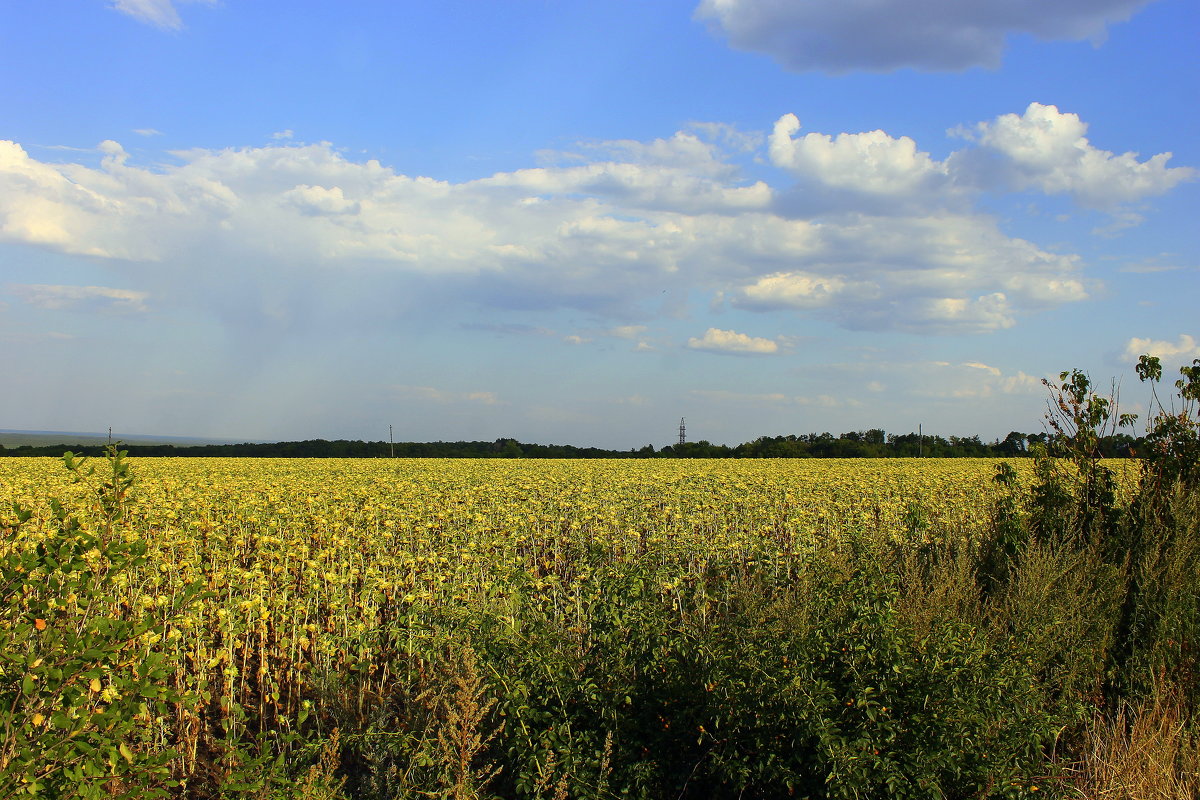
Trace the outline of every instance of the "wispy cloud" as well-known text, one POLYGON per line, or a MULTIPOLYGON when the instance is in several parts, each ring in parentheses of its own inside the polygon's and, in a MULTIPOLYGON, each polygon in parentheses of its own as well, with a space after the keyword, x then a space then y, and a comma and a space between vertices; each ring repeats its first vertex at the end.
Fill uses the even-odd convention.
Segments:
POLYGON ((420 400, 442 405, 465 403, 488 405, 495 405, 500 402, 496 393, 489 391, 449 391, 427 386, 401 385, 391 386, 391 391, 394 396, 399 398, 420 400))
POLYGON ((743 405, 760 406, 794 406, 810 408, 823 408, 830 409, 848 407, 860 407, 862 402, 854 398, 840 398, 828 394, 808 395, 790 395, 782 392, 748 393, 725 390, 692 390, 691 394, 715 402, 743 405))
POLYGON ((1119 268, 1120 272, 1136 274, 1148 274, 1175 271, 1196 271, 1200 268, 1180 263, 1176 257, 1167 253, 1161 256, 1146 258, 1138 262, 1127 264, 1119 268))
POLYGON ((218 0, 110 0, 110 7, 139 21, 164 30, 180 30, 183 26, 183 22, 176 7, 177 3, 201 3, 214 6, 218 0))
POLYGON ((149 296, 147 292, 96 286, 49 285, 44 284, 7 284, 4 289, 10 294, 35 307, 47 310, 80 309, 85 310, 101 310, 123 312, 146 312, 148 308, 145 302, 149 296))
POLYGON ((182 21, 171 0, 112 0, 111 6, 116 10, 142 22, 167 30, 177 30, 182 27, 182 21))
POLYGON ((902 396, 947 399, 992 399, 1006 397, 1029 397, 1041 395, 1046 391, 1040 379, 1019 369, 1005 369, 977 360, 963 361, 920 360, 916 361, 889 361, 885 363, 873 361, 827 364, 820 367, 824 371, 845 376, 862 375, 864 389, 873 394, 887 393, 902 396))

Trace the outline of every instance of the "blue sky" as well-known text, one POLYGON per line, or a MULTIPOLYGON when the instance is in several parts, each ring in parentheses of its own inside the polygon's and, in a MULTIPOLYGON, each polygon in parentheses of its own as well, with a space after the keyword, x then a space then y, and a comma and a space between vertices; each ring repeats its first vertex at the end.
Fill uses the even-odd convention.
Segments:
POLYGON ((845 0, 386 2, 77 0, 9 5, 0 33, 0 301, 0 428, 94 430, 257 439, 349 438, 415 440, 501 438, 622 448, 669 444, 683 415, 692 438, 735 444, 762 435, 870 429, 1003 437, 1009 430, 1039 431, 1046 394, 1039 380, 1075 366, 1122 382, 1124 407, 1136 411, 1144 397, 1129 368, 1139 352, 1160 354, 1169 368, 1198 357, 1200 138, 1196 101, 1200 7, 1189 0, 845 0))

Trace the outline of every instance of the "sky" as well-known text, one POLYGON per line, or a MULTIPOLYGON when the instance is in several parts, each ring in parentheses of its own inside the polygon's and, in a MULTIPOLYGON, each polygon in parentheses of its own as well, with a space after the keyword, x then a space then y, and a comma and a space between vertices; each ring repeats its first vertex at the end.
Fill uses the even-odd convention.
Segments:
POLYGON ((773 435, 881 429, 991 438, 1042 430, 1047 378, 1079 367, 1104 388, 1118 380, 1123 411, 1144 412, 1148 393, 1130 369, 1141 352, 1160 356, 1168 373, 1200 356, 1200 180, 1200 6, 1192 0, 541 0, 410 2, 406 0, 70 0, 6 4, 0 39, 0 428, 121 432, 255 440, 356 439, 406 441, 513 439, 620 449, 671 444, 684 416, 689 439, 733 444, 773 435))

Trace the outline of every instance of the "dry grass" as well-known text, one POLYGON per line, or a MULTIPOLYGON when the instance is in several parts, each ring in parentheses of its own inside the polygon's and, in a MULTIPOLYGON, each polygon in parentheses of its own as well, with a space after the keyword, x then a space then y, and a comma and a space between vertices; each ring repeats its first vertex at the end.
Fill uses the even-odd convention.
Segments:
POLYGON ((1200 797, 1200 740, 1195 725, 1177 694, 1167 689, 1160 689, 1152 700, 1135 709, 1123 705, 1114 716, 1098 715, 1089 728, 1082 762, 1076 766, 1074 783, 1081 795, 1092 800, 1195 800, 1200 797))

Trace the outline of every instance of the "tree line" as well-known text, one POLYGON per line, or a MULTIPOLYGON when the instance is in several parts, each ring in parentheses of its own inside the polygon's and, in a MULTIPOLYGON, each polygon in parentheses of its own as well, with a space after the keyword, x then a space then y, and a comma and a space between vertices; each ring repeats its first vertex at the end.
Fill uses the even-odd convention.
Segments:
MULTIPOLYGON (((145 457, 451 458, 861 458, 892 457, 993 457, 1016 458, 1030 455, 1037 446, 1051 444, 1055 434, 1010 432, 1005 438, 984 443, 979 436, 956 436, 922 435, 917 433, 887 434, 881 428, 839 434, 818 433, 765 436, 734 446, 715 444, 703 440, 654 448, 650 443, 639 449, 617 450, 569 445, 523 443, 513 438, 500 438, 493 441, 419 442, 397 442, 317 439, 301 441, 180 446, 165 444, 121 446, 130 456, 145 457)), ((60 456, 67 448, 81 455, 102 456, 105 446, 64 442, 54 445, 22 445, 12 449, 0 445, 0 456, 60 456)), ((1105 458, 1137 457, 1143 448, 1144 439, 1121 433, 1100 437, 1098 449, 1105 458)))

